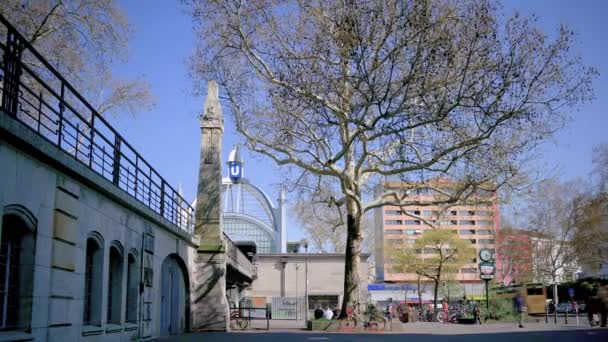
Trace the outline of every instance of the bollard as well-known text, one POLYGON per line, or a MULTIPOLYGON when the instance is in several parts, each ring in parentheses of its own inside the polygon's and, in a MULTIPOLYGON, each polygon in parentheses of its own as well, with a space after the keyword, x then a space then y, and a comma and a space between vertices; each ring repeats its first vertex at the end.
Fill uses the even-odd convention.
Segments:
POLYGON ((557 324, 557 305, 554 311, 554 324, 557 324))
POLYGON ((579 318, 578 311, 579 311, 577 306, 576 311, 576 324, 578 327, 579 323, 579 318))
POLYGON ((569 311, 567 307, 566 306, 565 317, 565 323, 567 326, 568 322, 568 313, 569 311))
POLYGON ((548 314, 549 314, 548 310, 548 306, 545 306, 545 320, 547 325, 548 323, 548 314))

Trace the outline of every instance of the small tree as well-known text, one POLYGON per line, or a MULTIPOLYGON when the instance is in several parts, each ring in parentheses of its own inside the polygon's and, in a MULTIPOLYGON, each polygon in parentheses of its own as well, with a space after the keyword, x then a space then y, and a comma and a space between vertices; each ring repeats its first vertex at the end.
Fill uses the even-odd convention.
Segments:
POLYGON ((475 255, 475 250, 470 241, 461 239, 457 234, 447 229, 428 229, 422 233, 411 246, 403 249, 397 248, 392 248, 391 253, 393 260, 393 267, 397 272, 412 273, 417 274, 433 281, 434 285, 434 304, 436 308, 438 293, 442 280, 447 280, 452 276, 456 275, 462 267, 471 262, 475 255))

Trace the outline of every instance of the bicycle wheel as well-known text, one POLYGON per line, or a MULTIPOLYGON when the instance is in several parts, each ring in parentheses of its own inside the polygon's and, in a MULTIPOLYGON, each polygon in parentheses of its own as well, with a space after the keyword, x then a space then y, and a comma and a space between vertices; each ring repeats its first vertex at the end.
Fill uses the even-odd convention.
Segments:
POLYGON ((375 319, 371 318, 367 325, 367 329, 374 331, 379 331, 379 326, 378 322, 375 321, 375 319))
POLYGON ((444 311, 440 311, 437 315, 437 321, 443 323, 445 323, 446 322, 448 318, 448 314, 444 311))
POLYGON ((246 329, 249 323, 248 320, 244 319, 237 319, 236 323, 240 329, 246 329))

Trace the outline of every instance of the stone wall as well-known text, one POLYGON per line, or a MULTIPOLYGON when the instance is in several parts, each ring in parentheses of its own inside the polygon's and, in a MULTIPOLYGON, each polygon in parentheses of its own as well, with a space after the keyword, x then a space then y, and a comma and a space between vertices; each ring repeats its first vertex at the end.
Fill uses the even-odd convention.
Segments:
MULTIPOLYGON (((6 115, 1 114, 0 122, 0 209, 14 204, 26 208, 36 220, 34 282, 32 305, 31 331, 20 332, 22 339, 34 338, 38 341, 94 341, 101 340, 126 341, 137 337, 140 330, 144 339, 160 336, 161 278, 161 264, 170 255, 176 255, 191 271, 196 253, 196 241, 191 237, 74 159, 6 115), (84 280, 87 237, 93 233, 101 236, 103 243, 103 283, 100 326, 83 326, 84 280), (127 257, 129 252, 134 252, 139 262, 143 259, 143 265, 151 276, 149 286, 144 287, 143 300, 137 311, 138 322, 125 324, 127 257), (108 259, 110 244, 114 241, 118 242, 124 251, 120 324, 107 324, 108 259), (147 237, 146 248, 142 249, 144 233, 147 237)), ((191 326, 191 317, 186 313, 180 320, 185 327, 191 326)), ((193 275, 188 270, 186 276, 192 284, 193 275)), ((12 332, 0 332, 0 340, 2 335, 12 332)), ((191 293, 189 285, 185 292, 191 293)))
MULTIPOLYGON (((254 281, 246 290, 244 296, 255 297, 266 297, 269 304, 272 297, 297 297, 302 297, 305 293, 305 280, 306 258, 304 254, 277 254, 275 255, 259 255, 256 265, 257 269, 258 281, 254 281), (282 270, 284 264, 284 283, 282 286, 282 270)), ((310 254, 308 258, 308 295, 338 295, 341 303, 343 293, 344 277, 344 254, 310 254)), ((360 276, 362 282, 360 286, 362 290, 361 302, 367 301, 367 285, 368 273, 367 254, 361 257, 360 276)))

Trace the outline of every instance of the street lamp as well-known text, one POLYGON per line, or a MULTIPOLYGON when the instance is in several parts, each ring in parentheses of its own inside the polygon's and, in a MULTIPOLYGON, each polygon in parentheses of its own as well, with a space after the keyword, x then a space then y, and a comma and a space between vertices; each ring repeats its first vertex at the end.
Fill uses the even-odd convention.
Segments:
POLYGON ((309 243, 307 239, 302 239, 301 241, 301 245, 303 245, 305 249, 305 324, 307 324, 308 310, 308 247, 309 243))
POLYGON ((298 305, 300 301, 299 302, 298 284, 298 275, 300 266, 297 262, 295 265, 296 273, 296 312, 296 322, 298 319, 298 305))

